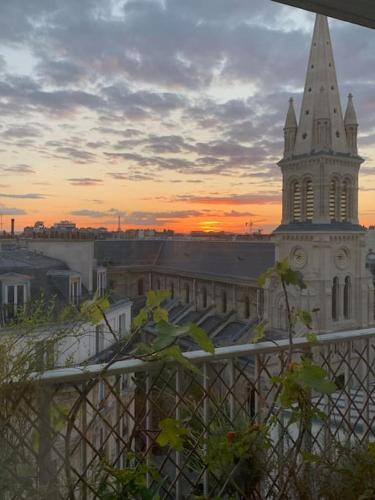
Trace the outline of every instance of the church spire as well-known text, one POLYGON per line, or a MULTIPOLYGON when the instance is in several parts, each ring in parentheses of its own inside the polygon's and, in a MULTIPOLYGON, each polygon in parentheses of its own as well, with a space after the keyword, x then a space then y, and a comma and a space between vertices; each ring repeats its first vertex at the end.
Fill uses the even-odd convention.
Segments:
POLYGON ((357 145, 357 141, 358 123, 356 114, 353 102, 353 97, 351 93, 348 96, 348 101, 344 119, 346 138, 347 138, 348 148, 350 153, 356 155, 358 154, 357 145))
POLYGON ((348 153, 348 147, 345 132, 333 55, 327 17, 317 14, 316 18, 308 65, 304 92, 294 154, 298 155, 330 150, 336 153, 348 153))
POLYGON ((289 106, 286 118, 284 129, 284 158, 286 158, 293 155, 295 144, 297 129, 297 121, 293 103, 293 98, 289 98, 289 106))

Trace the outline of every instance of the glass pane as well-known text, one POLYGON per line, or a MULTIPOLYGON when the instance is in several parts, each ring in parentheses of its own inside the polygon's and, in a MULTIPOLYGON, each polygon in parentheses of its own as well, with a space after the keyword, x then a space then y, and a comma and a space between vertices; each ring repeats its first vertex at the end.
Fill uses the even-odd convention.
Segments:
POLYGON ((24 285, 17 285, 17 305, 19 306, 23 306, 24 304, 24 285))
POLYGON ((8 304, 14 304, 15 302, 15 288, 13 285, 9 285, 8 287, 7 285, 7 291, 8 295, 7 296, 7 300, 8 304))

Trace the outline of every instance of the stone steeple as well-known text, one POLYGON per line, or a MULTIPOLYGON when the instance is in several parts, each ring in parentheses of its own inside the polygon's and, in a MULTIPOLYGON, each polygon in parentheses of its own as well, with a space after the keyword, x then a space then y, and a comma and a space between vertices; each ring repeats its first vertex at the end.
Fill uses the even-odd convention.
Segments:
POLYGON ((296 155, 304 155, 322 151, 331 151, 335 153, 349 153, 346 138, 336 73, 327 18, 322 15, 317 15, 314 30, 307 71, 303 97, 294 153, 296 155))
MULTIPOLYGON (((297 126, 293 105, 290 101, 284 131, 285 144, 283 157, 278 163, 281 169, 283 183, 281 224, 273 233, 277 261, 288 259, 291 267, 301 273, 307 286, 306 293, 291 293, 290 302, 294 307, 309 310, 316 309, 318 313, 314 319, 314 331, 324 332, 367 327, 374 324, 374 289, 371 276, 365 268, 365 231, 358 221, 358 178, 360 166, 363 160, 357 153, 357 134, 358 122, 350 94, 344 121, 342 113, 327 19, 319 14, 316 19, 309 60, 299 122, 297 126)), ((267 319, 274 328, 285 329, 286 321, 285 305, 281 288, 270 286, 265 295, 265 310, 268 315, 267 319)))

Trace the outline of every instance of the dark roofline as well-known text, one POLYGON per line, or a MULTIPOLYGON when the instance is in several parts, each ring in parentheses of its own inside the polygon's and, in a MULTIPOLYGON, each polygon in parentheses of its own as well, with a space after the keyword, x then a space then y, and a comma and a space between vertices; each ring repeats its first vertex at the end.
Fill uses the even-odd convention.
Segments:
POLYGON ((222 275, 211 273, 201 273, 192 271, 188 271, 177 268, 174 268, 157 265, 124 265, 108 264, 108 269, 112 269, 120 271, 139 272, 151 272, 163 274, 179 275, 182 277, 195 278, 210 281, 223 282, 231 284, 237 284, 244 285, 242 284, 256 285, 258 277, 250 278, 244 278, 242 279, 235 276, 222 275))
POLYGON ((334 222, 325 224, 315 223, 306 221, 304 222, 295 222, 287 224, 281 224, 274 230, 274 234, 280 233, 295 232, 304 232, 308 233, 315 232, 324 232, 339 233, 346 232, 365 233, 366 229, 362 226, 358 224, 354 224, 347 222, 334 222))

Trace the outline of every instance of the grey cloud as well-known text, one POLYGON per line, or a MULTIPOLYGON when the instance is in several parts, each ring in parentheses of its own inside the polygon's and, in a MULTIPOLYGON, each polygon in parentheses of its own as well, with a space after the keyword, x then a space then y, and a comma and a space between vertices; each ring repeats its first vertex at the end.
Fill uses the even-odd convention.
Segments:
POLYGON ((7 198, 26 199, 45 199, 47 196, 43 194, 37 193, 14 194, 2 193, 0 193, 0 198, 7 198))
POLYGON ((182 195, 176 195, 175 200, 184 201, 191 203, 214 205, 250 205, 255 204, 255 205, 279 203, 281 199, 281 194, 279 193, 265 192, 267 193, 252 194, 254 193, 244 194, 237 194, 217 196, 182 195))
POLYGON ((257 216, 257 214, 250 212, 240 212, 233 210, 232 210, 228 212, 224 212, 222 215, 226 217, 252 217, 257 216))
POLYGON ((97 149, 102 147, 108 145, 108 142, 106 141, 90 141, 86 143, 86 146, 93 149, 97 149))
POLYGON ((94 218, 101 218, 107 216, 108 216, 108 212, 98 211, 87 209, 83 209, 81 210, 71 211, 70 214, 74 216, 80 216, 94 218))
POLYGON ((18 164, 20 165, 8 166, 2 166, 3 173, 16 174, 20 175, 27 174, 35 174, 35 170, 28 165, 24 164, 18 164))
POLYGON ((62 114, 70 112, 82 107, 94 110, 98 110, 104 106, 105 102, 100 96, 80 90, 52 90, 46 91, 35 81, 29 77, 17 77, 8 75, 5 80, 0 83, 0 97, 6 98, 8 107, 14 106, 16 110, 20 111, 28 112, 37 110, 42 111, 47 111, 54 114, 62 114))
POLYGON ((22 215, 26 214, 26 211, 23 209, 21 209, 13 207, 5 207, 0 205, 0 214, 3 215, 22 215))
POLYGON ((86 73, 82 67, 68 60, 55 60, 43 59, 38 65, 36 69, 38 75, 45 81, 56 86, 72 85, 72 83, 77 83, 85 77, 86 73))
POLYGON ((17 138, 17 139, 21 138, 34 137, 32 138, 40 137, 43 135, 40 130, 35 128, 36 127, 29 126, 25 125, 27 126, 17 126, 11 127, 7 129, 1 133, 2 137, 8 139, 17 138))
POLYGON ((202 215, 202 212, 194 210, 182 210, 178 211, 152 212, 140 211, 136 211, 131 213, 126 216, 126 222, 130 224, 141 225, 145 226, 149 225, 152 226, 156 225, 159 226, 163 226, 167 224, 172 221, 193 217, 196 217, 202 215))
POLYGON ((124 173, 116 172, 108 172, 107 175, 108 175, 114 179, 119 180, 128 180, 128 175, 124 173))
POLYGON ((109 172, 106 174, 116 180, 125 181, 143 181, 154 180, 155 178, 154 176, 149 174, 150 173, 145 173, 133 171, 127 173, 119 172, 109 172))
POLYGON ((90 178, 84 177, 86 178, 71 178, 67 179, 70 183, 71 185, 76 186, 95 186, 100 185, 103 181, 100 179, 94 178, 90 178))
POLYGON ((183 137, 177 135, 161 136, 157 136, 153 135, 144 141, 147 149, 154 153, 161 154, 172 153, 191 152, 195 150, 194 146, 185 141, 183 137))
POLYGON ((114 217, 119 215, 125 218, 127 224, 144 225, 144 226, 151 225, 155 225, 162 226, 173 220, 183 219, 187 218, 200 216, 203 212, 195 210, 188 210, 166 211, 159 212, 143 211, 125 212, 112 208, 112 209, 101 211, 86 209, 79 210, 71 212, 71 215, 94 218, 114 217))
POLYGON ((78 163, 90 163, 95 161, 96 156, 92 153, 88 151, 83 150, 72 147, 67 147, 69 146, 63 147, 61 146, 56 148, 56 152, 63 155, 67 158, 73 160, 78 163))
POLYGON ((138 136, 143 134, 143 132, 139 130, 131 128, 128 128, 124 130, 119 128, 116 128, 100 126, 101 127, 94 127, 92 130, 102 134, 119 135, 126 137, 131 137, 138 136))
POLYGON ((122 110, 128 115, 133 113, 135 117, 138 112, 146 113, 148 111, 164 113, 184 107, 187 102, 186 98, 177 94, 166 92, 162 92, 158 93, 149 91, 130 92, 127 86, 118 86, 113 85, 102 89, 102 94, 105 95, 109 103, 122 110))

